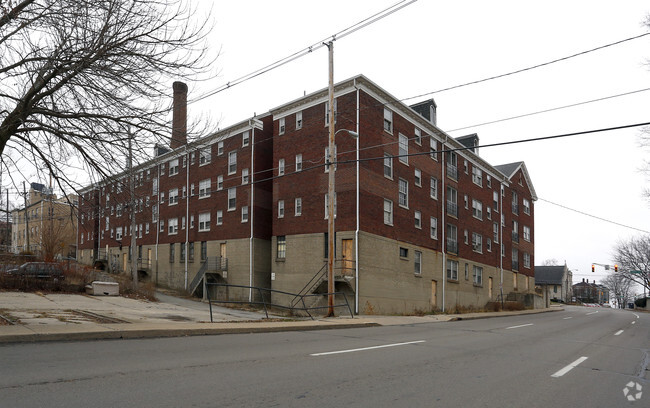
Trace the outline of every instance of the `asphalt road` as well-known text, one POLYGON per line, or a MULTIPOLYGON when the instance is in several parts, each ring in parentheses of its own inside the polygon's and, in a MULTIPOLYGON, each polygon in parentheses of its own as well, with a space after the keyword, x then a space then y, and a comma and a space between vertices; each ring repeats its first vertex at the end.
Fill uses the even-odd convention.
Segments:
POLYGON ((477 320, 357 329, 135 340, 0 345, 0 407, 417 407, 593 407, 650 406, 650 314, 600 308, 567 307, 563 312, 477 320), (623 389, 631 382, 634 389, 626 394, 636 398, 642 386, 640 400, 628 401, 623 389))

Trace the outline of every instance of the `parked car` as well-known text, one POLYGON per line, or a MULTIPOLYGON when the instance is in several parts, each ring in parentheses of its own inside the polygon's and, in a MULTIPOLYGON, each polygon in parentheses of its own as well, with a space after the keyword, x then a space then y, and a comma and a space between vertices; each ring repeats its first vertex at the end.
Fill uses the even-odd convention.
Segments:
POLYGON ((28 262, 14 269, 11 269, 6 272, 8 275, 44 279, 56 279, 63 280, 64 278, 63 270, 57 263, 39 262, 28 262))

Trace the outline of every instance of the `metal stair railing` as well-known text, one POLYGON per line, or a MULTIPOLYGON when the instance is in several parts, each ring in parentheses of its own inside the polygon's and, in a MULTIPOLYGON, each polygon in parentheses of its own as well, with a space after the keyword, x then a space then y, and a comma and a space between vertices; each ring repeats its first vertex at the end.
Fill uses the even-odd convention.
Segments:
POLYGON ((228 270, 228 259, 220 256, 215 257, 209 257, 204 261, 199 270, 190 284, 188 289, 191 296, 195 292, 204 277, 206 273, 211 272, 220 272, 228 270))
POLYGON ((326 261, 320 269, 294 297, 290 302, 290 307, 295 307, 299 301, 301 301, 303 296, 311 292, 324 280, 326 280, 327 270, 327 263, 326 261))

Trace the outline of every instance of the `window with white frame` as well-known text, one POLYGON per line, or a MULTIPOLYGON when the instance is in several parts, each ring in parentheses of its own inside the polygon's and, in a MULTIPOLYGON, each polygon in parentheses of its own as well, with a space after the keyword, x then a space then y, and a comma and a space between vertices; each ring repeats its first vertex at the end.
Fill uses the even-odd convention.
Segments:
POLYGON ((472 234, 472 248, 474 252, 482 253, 482 235, 474 232, 472 234))
POLYGON ((408 182, 405 180, 400 178, 399 181, 399 189, 398 193, 399 199, 399 205, 403 207, 408 208, 408 182))
POLYGON ((186 218, 187 217, 183 216, 181 218, 181 229, 184 230, 185 230, 186 226, 186 218))
POLYGON ((523 226, 523 239, 526 241, 530 242, 531 240, 531 234, 530 227, 526 226, 523 226))
POLYGON ((249 179, 249 170, 248 168, 244 168, 243 170, 242 168, 242 184, 248 184, 250 180, 249 179))
MULTIPOLYGON (((330 112, 329 101, 325 101, 325 126, 329 126, 329 114, 330 112)), ((336 123, 337 117, 337 99, 334 99, 334 110, 333 108, 334 114, 334 123, 336 123)))
POLYGON ((420 251, 415 250, 414 253, 414 274, 419 275, 421 275, 422 261, 422 252, 420 251))
POLYGON ((524 198, 523 200, 522 198, 523 210, 524 214, 530 215, 530 202, 529 200, 524 198))
POLYGON ((421 187, 422 183, 422 175, 421 170, 417 169, 414 169, 415 183, 416 186, 421 187))
POLYGON ((284 218, 285 207, 284 206, 284 200, 278 200, 278 218, 284 218))
POLYGON ((119 241, 122 240, 123 235, 123 231, 122 227, 117 227, 115 230, 115 239, 119 241))
POLYGON ((486 238, 486 248, 488 252, 491 252, 492 250, 492 240, 490 238, 486 238))
POLYGON ((159 232, 164 232, 165 230, 165 223, 163 219, 161 219, 159 223, 159 232))
POLYGON ((169 205, 176 205, 178 202, 178 188, 174 188, 174 189, 169 190, 169 205))
POLYGON ((487 186, 489 188, 491 188, 492 185, 491 180, 491 176, 489 175, 486 176, 487 186))
POLYGON ((482 220, 483 218, 482 207, 482 203, 476 199, 472 199, 472 206, 473 216, 478 219, 482 220))
POLYGON ((223 223, 223 211, 221 210, 217 210, 216 215, 216 225, 222 225, 223 223))
POLYGON ((301 129, 303 124, 302 113, 302 111, 296 113, 296 130, 301 129))
POLYGON ((190 165, 194 165, 195 162, 196 152, 194 152, 194 151, 190 153, 190 165))
POLYGON ((469 234, 467 229, 465 229, 464 232, 464 242, 465 244, 469 244, 469 234))
POLYGON ((234 188, 229 188, 228 191, 228 211, 232 211, 236 209, 236 189, 234 188))
POLYGON ((421 229, 422 225, 422 218, 421 213, 420 211, 416 211, 414 212, 415 226, 416 228, 421 229))
POLYGON ((389 225, 393 225, 393 204, 392 200, 384 199, 384 224, 389 225))
POLYGON ((217 155, 223 155, 224 153, 224 143, 223 141, 219 141, 217 144, 217 155))
POLYGON ((204 213, 200 213, 199 216, 199 223, 198 228, 199 232, 210 231, 210 222, 211 214, 208 212, 204 213))
POLYGON ((160 194, 160 202, 161 204, 165 202, 165 194, 166 193, 162 192, 160 194))
POLYGON ((483 174, 482 170, 474 165, 472 167, 472 179, 473 183, 477 185, 482 187, 483 174))
POLYGON ((478 286, 482 286, 482 282, 483 268, 478 266, 473 266, 473 284, 478 286))
POLYGON ((193 182, 190 186, 190 196, 192 196, 192 198, 195 194, 195 186, 193 182))
POLYGON ((178 233, 178 218, 170 218, 172 219, 168 219, 168 234, 170 235, 174 235, 178 233))
POLYGON ((116 208, 116 216, 120 217, 121 215, 122 217, 122 204, 118 204, 116 208))
POLYGON ((438 197, 438 179, 434 177, 431 177, 430 182, 430 197, 433 199, 437 199, 438 197))
POLYGON ((145 224, 145 234, 149 234, 150 230, 150 223, 148 222, 146 223, 145 224))
MULTIPOLYGON (((183 186, 182 189, 182 198, 186 198, 187 194, 187 190, 186 186, 183 186)), ((147 198, 148 200, 148 197, 147 198)))
POLYGON ((493 191, 493 210, 496 212, 500 211, 499 210, 499 195, 497 191, 493 191))
POLYGON ((457 261, 449 259, 447 261, 447 279, 457 281, 458 279, 458 261, 457 261))
POLYGON ((384 171, 384 176, 387 178, 392 179, 393 177, 392 156, 387 153, 384 153, 384 167, 383 165, 384 171))
POLYGON ((302 170, 302 154, 297 154, 295 157, 295 171, 297 172, 302 170))
POLYGON ((194 219, 194 215, 190 215, 190 229, 193 229, 195 225, 194 219))
POLYGON ((179 159, 174 159, 169 162, 169 175, 170 177, 175 175, 178 174, 179 170, 179 159))
POLYGON ((496 243, 500 242, 499 241, 499 229, 498 224, 497 222, 493 222, 493 241, 496 243))
POLYGON ((491 207, 487 206, 486 208, 487 218, 489 220, 493 219, 492 218, 491 213, 491 207))
POLYGON ((414 137, 415 143, 421 146, 422 144, 422 131, 418 128, 416 127, 414 130, 414 137))
POLYGON ((233 151, 228 153, 228 175, 231 175, 236 173, 237 169, 237 151, 233 151))
POLYGON ((249 145, 250 143, 250 131, 244 131, 242 135, 242 147, 245 147, 249 145))
POLYGON ((433 239, 438 239, 438 225, 437 218, 433 217, 430 217, 430 237, 433 239))
POLYGON ((278 175, 281 176, 285 174, 285 159, 279 159, 278 166, 278 175))
POLYGON ((294 203, 295 216, 299 216, 302 215, 302 199, 300 198, 295 198, 294 203))
POLYGON ((384 130, 390 133, 394 132, 393 131, 393 112, 387 108, 384 108, 384 130))
MULTIPOLYGON (((329 217, 329 195, 325 194, 324 200, 325 206, 325 217, 323 218, 328 219, 329 217)), ((333 210, 334 216, 335 219, 337 215, 337 195, 338 194, 334 193, 334 208, 333 210)))
POLYGON ((223 175, 219 175, 218 177, 217 175, 217 190, 219 191, 223 189, 223 175))
POLYGON ((523 264, 525 268, 529 268, 531 267, 530 254, 526 252, 524 252, 523 255, 523 264))
POLYGON ((106 217, 105 218, 105 230, 109 230, 109 220, 110 220, 108 216, 106 217))
POLYGON ((464 160, 464 170, 465 174, 469 174, 469 167, 468 160, 464 160))
POLYGON ((408 164, 408 151, 409 153, 408 144, 408 137, 402 134, 399 134, 399 139, 398 143, 399 147, 399 161, 405 164, 408 164))
POLYGON ((203 165, 208 164, 211 162, 211 147, 208 147, 201 149, 199 153, 199 165, 203 165))
POLYGON ((280 118, 279 121, 279 135, 283 135, 285 132, 285 127, 286 129, 285 122, 285 118, 280 118))
POLYGON ((248 212, 248 206, 242 206, 241 213, 241 222, 243 223, 248 222, 249 213, 248 212))
POLYGON ((199 182, 199 199, 210 197, 211 191, 211 179, 204 179, 199 182))
POLYGON ((436 140, 432 137, 430 137, 430 156, 432 159, 437 161, 438 160, 437 151, 438 149, 437 144, 437 140, 436 140))

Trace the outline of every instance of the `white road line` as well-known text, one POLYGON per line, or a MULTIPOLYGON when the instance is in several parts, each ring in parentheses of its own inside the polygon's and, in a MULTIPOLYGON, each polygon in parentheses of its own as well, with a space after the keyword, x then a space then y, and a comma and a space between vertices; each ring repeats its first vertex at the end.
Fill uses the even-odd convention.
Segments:
POLYGON ((528 324, 519 325, 515 326, 508 327, 505 329, 511 329, 523 327, 530 326, 534 325, 531 323, 528 324))
POLYGON ((618 331, 613 335, 617 336, 623 333, 624 331, 625 330, 620 330, 618 331))
POLYGON ((573 318, 571 317, 566 317, 562 319, 564 319, 565 320, 573 318))
POLYGON ((637 321, 632 321, 631 324, 635 324, 636 322, 637 321))
POLYGON ((558 378, 564 375, 577 366, 589 358, 584 356, 581 357, 565 367, 550 376, 553 377, 558 378))
POLYGON ((427 342, 424 340, 420 340, 418 341, 414 341, 401 343, 397 343, 384 345, 367 347, 354 349, 343 350, 327 352, 310 354, 310 356, 320 356, 336 354, 349 353, 353 352, 370 350, 391 347, 400 346, 420 343, 427 342))
POLYGON ((586 313, 586 315, 589 315, 598 313, 598 311, 593 311, 595 312, 586 313))
POLYGON ((636 317, 638 320, 640 318, 638 314, 634 313, 633 313, 636 317))

